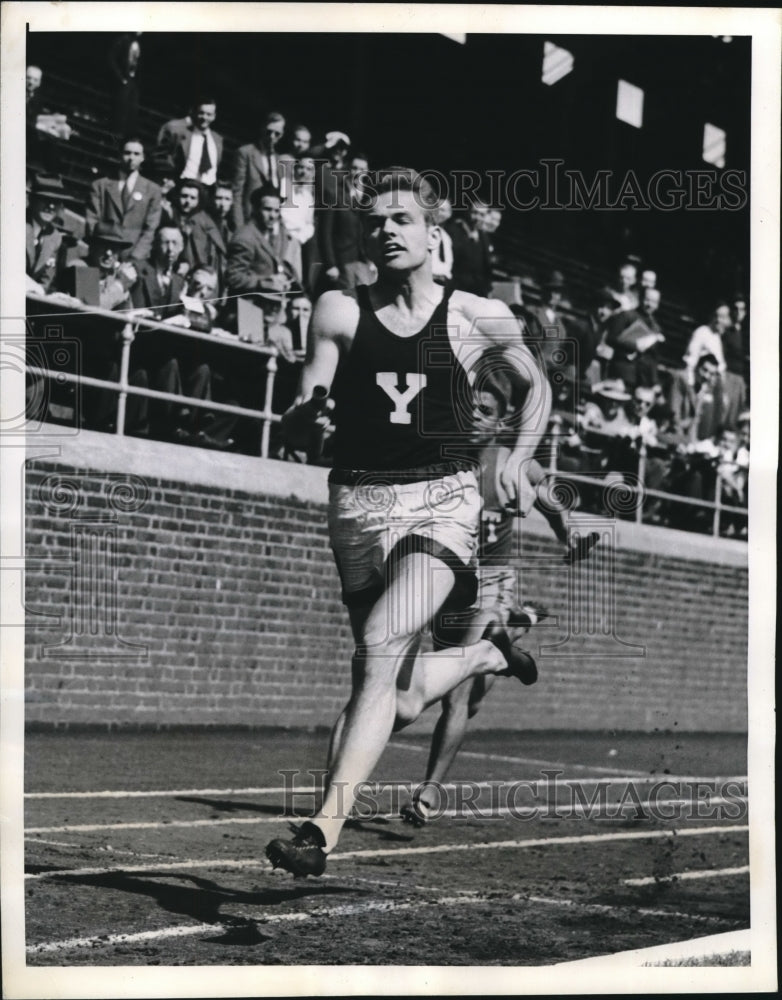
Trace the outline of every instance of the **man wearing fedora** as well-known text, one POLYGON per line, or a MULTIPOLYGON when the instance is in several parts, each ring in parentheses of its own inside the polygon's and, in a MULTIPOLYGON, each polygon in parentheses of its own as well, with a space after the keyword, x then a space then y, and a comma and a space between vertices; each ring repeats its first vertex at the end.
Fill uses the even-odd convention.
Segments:
POLYGON ((151 253, 154 234, 160 222, 162 194, 159 185, 139 174, 145 157, 144 144, 134 136, 125 141, 122 148, 121 164, 116 178, 103 177, 93 181, 86 209, 86 225, 88 237, 99 222, 115 226, 129 244, 121 257, 140 263, 147 260, 151 253))
POLYGON ((235 295, 269 292, 301 291, 301 247, 297 240, 289 235, 281 219, 281 201, 278 189, 268 185, 254 190, 250 199, 252 212, 251 219, 237 231, 229 245, 225 275, 229 293, 235 295))
POLYGON ((98 222, 93 228, 89 242, 88 264, 99 269, 99 284, 100 308, 108 310, 118 310, 132 307, 130 289, 137 282, 138 276, 134 263, 122 261, 122 253, 131 246, 130 240, 124 237, 120 229, 110 223, 98 222))
POLYGON ((68 193, 60 177, 38 175, 33 178, 30 193, 30 203, 26 228, 26 272, 28 279, 28 290, 48 293, 56 287, 58 274, 64 263, 63 231, 58 226, 58 219, 65 206, 79 205, 78 200, 68 193))

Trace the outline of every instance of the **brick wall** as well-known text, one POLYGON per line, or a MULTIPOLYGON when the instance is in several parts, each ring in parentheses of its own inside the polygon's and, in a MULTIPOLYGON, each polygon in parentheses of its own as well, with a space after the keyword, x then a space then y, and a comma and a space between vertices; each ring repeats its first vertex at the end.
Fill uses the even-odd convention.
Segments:
MULTIPOLYGON (((329 725, 347 698, 350 637, 325 532, 325 470, 85 433, 58 444, 58 456, 28 460, 26 474, 26 721, 30 723, 306 725, 329 725)), ((746 547, 739 543, 605 521, 598 523, 606 538, 592 559, 572 570, 562 565, 561 552, 543 521, 532 517, 519 538, 525 593, 544 601, 556 618, 537 634, 541 680, 531 689, 503 680, 475 721, 478 726, 510 728, 741 731, 746 730, 747 596, 746 547)), ((430 729, 434 716, 429 712, 416 729, 430 729)))

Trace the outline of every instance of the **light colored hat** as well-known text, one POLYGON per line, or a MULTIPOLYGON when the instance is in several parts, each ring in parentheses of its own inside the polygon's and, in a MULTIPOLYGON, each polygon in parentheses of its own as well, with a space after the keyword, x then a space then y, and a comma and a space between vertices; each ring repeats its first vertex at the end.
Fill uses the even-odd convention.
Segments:
POLYGON ((622 379, 616 379, 614 380, 605 380, 594 385, 593 390, 593 395, 599 395, 605 398, 623 402, 631 399, 630 394, 626 391, 624 383, 622 379))
POLYGON ((333 131, 326 134, 325 141, 325 147, 328 149, 332 148, 339 143, 341 143, 348 147, 351 145, 350 139, 346 133, 339 131, 333 131))

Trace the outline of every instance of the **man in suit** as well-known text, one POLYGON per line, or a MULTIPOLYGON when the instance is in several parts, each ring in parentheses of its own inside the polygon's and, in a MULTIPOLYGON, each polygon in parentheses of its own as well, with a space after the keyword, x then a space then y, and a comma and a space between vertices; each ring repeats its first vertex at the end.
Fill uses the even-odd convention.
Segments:
POLYGON ((173 226, 162 226, 155 235, 154 247, 151 260, 140 265, 138 269, 138 279, 131 291, 133 306, 137 309, 149 310, 150 317, 160 320, 181 311, 181 296, 185 286, 185 280, 175 269, 184 248, 184 241, 181 231, 173 226))
POLYGON ((250 221, 238 230, 229 246, 225 275, 229 293, 234 295, 256 292, 282 292, 301 288, 301 247, 297 240, 289 235, 281 221, 280 196, 277 189, 268 185, 255 190, 250 198, 252 214, 250 221))
POLYGON ((130 259, 139 264, 149 259, 155 232, 160 222, 162 194, 160 187, 139 173, 145 157, 143 143, 135 137, 129 139, 123 144, 120 167, 117 178, 104 177, 93 181, 86 210, 86 227, 88 235, 92 233, 99 222, 115 226, 131 245, 123 253, 123 259, 130 259))
POLYGON ((348 161, 348 178, 339 178, 340 183, 336 204, 324 207, 319 214, 318 240, 323 270, 317 291, 318 295, 332 288, 351 289, 359 285, 373 284, 377 272, 369 261, 365 246, 363 221, 360 206, 362 191, 361 182, 368 172, 368 160, 362 153, 354 153, 348 161))
POLYGON ((641 303, 638 309, 622 310, 608 320, 606 343, 614 352, 608 363, 607 373, 609 378, 621 378, 629 390, 633 391, 636 386, 651 387, 657 383, 658 359, 658 345, 664 342, 665 338, 655 316, 660 303, 660 291, 656 288, 644 287, 641 293, 641 303), (632 340, 627 332, 633 333, 632 327, 638 335, 632 340))
POLYGON ((164 216, 164 224, 172 224, 181 230, 184 241, 184 248, 179 262, 186 265, 189 273, 200 267, 213 268, 219 276, 221 291, 226 252, 226 245, 220 230, 212 217, 204 206, 205 196, 203 187, 196 180, 182 179, 179 184, 176 196, 173 200, 172 214, 164 216))
POLYGON ((58 273, 64 262, 63 232, 57 227, 57 219, 66 204, 77 205, 78 200, 68 194, 60 177, 37 175, 31 185, 30 206, 26 228, 26 269, 29 290, 44 293, 54 290, 58 273))
MULTIPOLYGON (((193 399, 210 400, 212 391, 212 370, 182 339, 172 338, 160 331, 146 331, 140 330, 133 345, 131 377, 139 384, 150 385, 156 390, 193 399)), ((132 300, 140 315, 166 322, 183 313, 182 295, 185 290, 185 279, 175 270, 184 249, 183 234, 174 226, 163 226, 157 231, 151 260, 140 267, 137 281, 132 290, 132 300)), ((225 436, 218 438, 206 432, 203 426, 208 416, 203 409, 175 403, 169 400, 143 400, 143 414, 151 436, 158 439, 195 444, 205 447, 224 449, 232 443, 225 436)))
POLYGON ((285 130, 285 119, 279 112, 270 112, 265 121, 261 137, 254 142, 240 147, 237 152, 233 182, 234 201, 233 216, 237 230, 250 220, 252 213, 250 198, 253 192, 261 186, 268 185, 280 188, 282 178, 282 170, 277 149, 285 130))
POLYGON ((491 289, 492 247, 488 236, 482 228, 489 208, 481 201, 475 201, 471 208, 467 219, 461 218, 451 221, 446 228, 452 240, 453 256, 453 287, 483 297, 487 297, 491 289))
POLYGON ((199 101, 194 106, 189 117, 168 122, 161 128, 158 138, 158 148, 173 158, 177 177, 198 180, 205 188, 212 188, 216 183, 224 148, 222 136, 210 128, 217 115, 216 101, 210 97, 199 101))
MULTIPOLYGON (((539 339, 539 350, 549 379, 569 365, 578 366, 578 360, 575 355, 575 347, 561 310, 561 306, 566 292, 566 285, 564 277, 560 271, 553 270, 543 285, 543 300, 540 305, 528 307, 526 311, 531 321, 528 325, 533 339, 539 339)), ((453 251, 456 259, 456 243, 453 251)))

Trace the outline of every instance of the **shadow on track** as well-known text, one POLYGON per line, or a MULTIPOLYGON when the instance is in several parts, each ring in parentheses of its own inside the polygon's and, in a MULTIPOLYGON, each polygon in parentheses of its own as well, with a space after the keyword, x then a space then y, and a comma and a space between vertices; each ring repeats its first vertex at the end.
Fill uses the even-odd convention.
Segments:
POLYGON ((283 889, 248 891, 225 888, 211 880, 185 873, 166 872, 146 873, 144 879, 120 872, 81 876, 75 875, 63 876, 60 881, 147 896, 165 911, 186 916, 204 923, 214 923, 228 928, 223 935, 208 940, 228 945, 251 945, 267 940, 270 936, 261 934, 257 927, 264 922, 250 917, 222 916, 220 910, 225 903, 263 907, 276 906, 297 901, 309 896, 327 896, 347 894, 354 896, 367 896, 367 890, 320 883, 310 883, 283 889), (193 883, 193 887, 152 881, 156 879, 179 879, 193 883))

